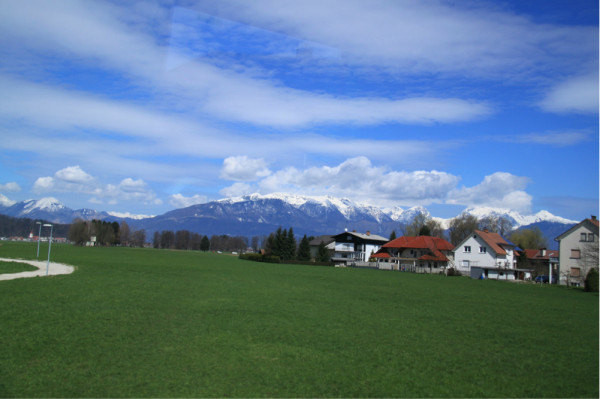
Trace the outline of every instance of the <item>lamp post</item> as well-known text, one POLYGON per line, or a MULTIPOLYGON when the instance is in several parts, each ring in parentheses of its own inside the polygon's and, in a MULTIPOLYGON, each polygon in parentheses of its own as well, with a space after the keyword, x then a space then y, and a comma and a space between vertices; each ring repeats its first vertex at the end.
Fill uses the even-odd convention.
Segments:
POLYGON ((48 275, 49 267, 49 263, 51 248, 52 239, 53 225, 51 224, 45 224, 42 226, 46 227, 50 227, 51 229, 49 241, 48 257, 47 261, 46 276, 48 275))
POLYGON ((38 222, 35 223, 39 225, 38 241, 37 246, 37 257, 39 260, 39 251, 40 247, 41 231, 42 223, 38 221, 38 222))

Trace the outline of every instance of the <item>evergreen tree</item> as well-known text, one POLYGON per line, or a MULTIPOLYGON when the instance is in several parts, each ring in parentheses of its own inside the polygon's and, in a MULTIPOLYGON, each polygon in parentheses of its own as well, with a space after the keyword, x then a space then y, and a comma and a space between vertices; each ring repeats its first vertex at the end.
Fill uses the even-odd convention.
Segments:
POLYGON ((329 252, 324 242, 322 240, 318 248, 317 257, 317 261, 322 262, 328 262, 331 260, 329 252))
POLYGON ((431 235, 431 231, 429 227, 427 225, 423 225, 420 229, 418 235, 421 236, 429 236, 431 235))
POLYGON ((273 240, 271 244, 271 251, 272 255, 279 256, 281 259, 282 255, 283 244, 284 240, 283 235, 284 234, 281 227, 279 227, 276 232, 273 240))
POLYGON ((205 252, 209 250, 210 248, 210 241, 208 237, 209 236, 203 236, 200 243, 200 250, 204 251, 205 252))
POLYGON ((395 230, 393 230, 390 235, 389 237, 389 241, 391 241, 397 238, 396 235, 396 234, 395 230))
POLYGON ((288 260, 295 259, 296 255, 296 246, 297 244, 294 235, 292 227, 290 227, 287 233, 287 235, 285 243, 285 249, 286 247, 285 256, 286 256, 285 260, 288 260))
POLYGON ((309 261, 310 259, 310 246, 309 241, 305 233, 299 245, 297 256, 297 259, 301 261, 309 261))

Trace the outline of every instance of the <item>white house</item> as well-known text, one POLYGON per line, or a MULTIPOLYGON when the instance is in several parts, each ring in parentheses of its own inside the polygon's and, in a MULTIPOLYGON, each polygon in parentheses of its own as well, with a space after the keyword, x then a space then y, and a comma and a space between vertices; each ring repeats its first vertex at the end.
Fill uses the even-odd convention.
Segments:
POLYGON ((593 267, 598 267, 598 261, 599 257, 598 252, 599 248, 598 243, 599 223, 595 215, 588 219, 586 219, 554 239, 559 242, 559 284, 566 285, 573 285, 577 286, 582 285, 588 271, 593 267))
POLYGON ((368 230, 365 234, 354 232, 345 232, 332 236, 334 243, 334 249, 332 261, 338 264, 355 264, 358 262, 368 262, 371 255, 376 253, 380 249, 382 245, 389 241, 387 238, 372 234, 368 230))
POLYGON ((487 231, 475 230, 472 234, 467 237, 458 245, 454 249, 454 261, 456 269, 462 273, 469 275, 473 278, 484 278, 510 280, 523 279, 527 277, 524 270, 518 270, 516 266, 515 245, 509 242, 497 233, 491 233, 487 231))

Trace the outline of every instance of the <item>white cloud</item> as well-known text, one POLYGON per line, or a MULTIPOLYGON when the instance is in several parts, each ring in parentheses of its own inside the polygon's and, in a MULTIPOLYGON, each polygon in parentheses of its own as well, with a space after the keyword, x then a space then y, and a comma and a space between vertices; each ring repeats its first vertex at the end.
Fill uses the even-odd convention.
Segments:
POLYGON ((176 208, 183 208, 198 204, 206 203, 209 199, 205 196, 196 194, 190 197, 186 197, 179 193, 172 195, 169 200, 169 203, 176 208))
POLYGON ((5 184, 0 184, 0 192, 18 192, 22 189, 21 188, 16 182, 9 182, 5 184))
POLYGON ((568 63, 573 60, 589 60, 594 58, 597 45, 597 28, 539 24, 523 16, 489 3, 396 0, 386 1, 334 0, 314 0, 298 1, 267 0, 259 1, 229 0, 216 2, 202 2, 199 9, 226 18, 282 33, 304 40, 319 42, 337 49, 342 53, 341 62, 363 65, 384 66, 403 73, 428 72, 456 72, 469 75, 504 76, 532 70, 536 73, 547 69, 548 64, 558 63, 565 68, 576 68, 568 63))
POLYGON ((448 191, 455 187, 458 182, 459 178, 448 173, 435 171, 416 171, 412 172, 392 171, 382 167, 373 166, 370 160, 365 157, 355 157, 347 160, 336 166, 328 166, 314 167, 302 170, 291 167, 280 170, 254 184, 237 183, 220 191, 225 196, 239 196, 256 191, 264 194, 276 192, 283 192, 310 195, 330 195, 338 197, 346 197, 379 205, 427 203, 443 201, 448 191))
POLYGON ((234 184, 219 191, 220 194, 226 197, 236 197, 241 196, 252 193, 256 187, 246 183, 238 182, 234 183, 234 184))
POLYGON ((53 178, 48 176, 49 177, 41 177, 37 179, 34 183, 33 187, 33 191, 36 193, 41 193, 50 191, 54 189, 55 183, 53 178))
POLYGON ((225 159, 223 165, 220 176, 224 179, 238 181, 252 181, 262 177, 268 176, 271 172, 267 167, 267 164, 265 160, 261 158, 249 158, 246 156, 233 156, 225 159))
POLYGON ((478 185, 471 187, 462 187, 449 192, 447 203, 452 204, 459 204, 471 206, 487 206, 492 207, 507 208, 522 212, 529 212, 531 207, 532 197, 524 191, 530 180, 526 177, 517 176, 504 172, 497 172, 491 175, 485 176, 484 180, 478 185))
POLYGON ((140 201, 149 204, 162 204, 161 200, 157 198, 153 190, 149 188, 146 182, 141 179, 124 178, 119 184, 101 184, 92 176, 78 166, 72 166, 57 171, 53 176, 41 177, 36 180, 33 186, 33 191, 38 194, 48 192, 67 192, 92 195, 90 202, 97 204, 101 204, 103 199, 107 201, 111 204, 115 204, 119 201, 140 201))
POLYGON ((81 169, 79 165, 78 165, 65 168, 56 172, 55 177, 57 179, 67 183, 82 184, 86 184, 93 180, 93 177, 81 169))
POLYGON ((560 113, 580 113, 589 114, 598 113, 598 109, 599 103, 598 99, 599 95, 598 88, 599 86, 598 73, 596 72, 588 75, 573 77, 554 86, 540 103, 540 107, 546 111, 560 113))
POLYGON ((228 197, 237 197, 257 192, 263 194, 282 192, 294 194, 317 196, 327 195, 350 198, 356 201, 381 206, 442 204, 458 204, 468 206, 486 206, 506 208, 526 212, 530 210, 532 197, 524 191, 530 179, 503 172, 498 172, 485 177, 481 183, 472 187, 457 187, 460 177, 442 171, 396 171, 381 167, 374 166, 367 157, 355 157, 347 160, 336 166, 313 167, 301 170, 291 167, 276 171, 267 177, 252 184, 238 182, 221 190, 221 194, 228 197))
POLYGON ((64 168, 56 172, 53 177, 48 176, 39 178, 34 182, 33 191, 37 193, 49 192, 50 191, 77 192, 82 193, 91 192, 96 184, 93 177, 84 171, 78 165, 64 168))
POLYGON ((93 192, 96 198, 103 198, 107 200, 109 204, 115 204, 119 201, 139 201, 148 204, 159 204, 163 202, 157 198, 153 190, 148 187, 146 182, 141 179, 124 178, 118 185, 108 184, 103 187, 97 187, 93 192))
POLYGON ((502 142, 518 143, 555 146, 560 147, 575 145, 587 141, 589 141, 592 135, 589 131, 568 130, 566 131, 552 131, 541 133, 533 133, 518 135, 510 135, 502 136, 486 137, 484 141, 495 140, 502 142))
MULTIPOLYGON (((80 62, 89 62, 124 72, 142 84, 151 84, 153 90, 160 90, 177 98, 177 102, 170 105, 207 112, 217 117, 261 125, 282 126, 300 126, 323 123, 377 124, 391 122, 418 124, 437 122, 446 123, 469 120, 489 114, 490 108, 485 104, 466 99, 426 97, 342 97, 289 88, 239 67, 234 69, 219 68, 199 59, 193 59, 167 74, 164 69, 166 49, 156 44, 152 38, 143 32, 134 31, 119 19, 119 15, 127 16, 127 10, 96 2, 89 7, 74 3, 55 3, 50 10, 43 4, 34 5, 16 2, 0 14, 0 32, 29 49, 54 52, 64 56, 66 52, 78 55, 80 62)), ((70 119, 86 118, 94 115, 71 112, 70 119)), ((103 117, 102 124, 112 119, 103 117)), ((43 97, 36 96, 39 103, 43 97)), ((34 108, 43 112, 41 107, 34 108)))

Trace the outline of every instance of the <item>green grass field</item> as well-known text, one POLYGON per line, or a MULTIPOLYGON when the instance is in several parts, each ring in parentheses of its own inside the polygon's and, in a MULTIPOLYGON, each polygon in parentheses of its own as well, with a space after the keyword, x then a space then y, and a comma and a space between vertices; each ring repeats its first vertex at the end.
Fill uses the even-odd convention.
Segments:
POLYGON ((33 271, 38 270, 37 268, 28 264, 19 262, 8 262, 0 261, 0 274, 21 273, 19 272, 33 271))
MULTIPOLYGON (((53 244, 51 260, 77 266, 72 275, 0 281, 1 302, 0 397, 486 397, 598 397, 598 295, 564 288, 370 270, 255 263, 224 255, 145 249, 111 248, 82 248, 53 244)), ((36 252, 33 244, 1 243, 0 257, 33 258, 36 252)))

